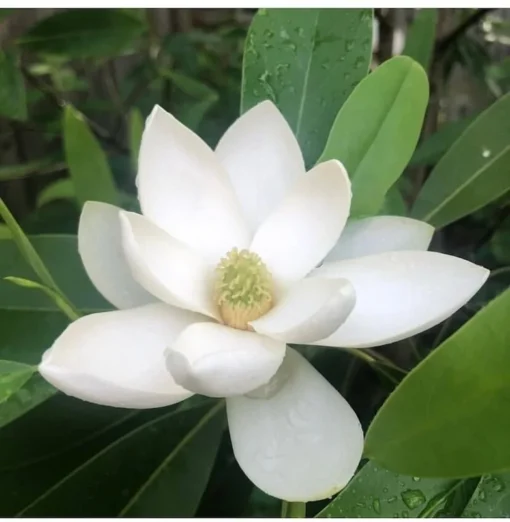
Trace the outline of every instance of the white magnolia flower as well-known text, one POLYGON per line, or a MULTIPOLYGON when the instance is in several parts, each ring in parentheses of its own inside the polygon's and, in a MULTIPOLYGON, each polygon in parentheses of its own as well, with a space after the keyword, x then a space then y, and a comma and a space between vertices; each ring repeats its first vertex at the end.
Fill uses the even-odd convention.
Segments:
POLYGON ((323 162, 307 172, 296 139, 284 118, 270 102, 263 102, 239 118, 227 131, 214 152, 201 139, 158 106, 147 120, 139 157, 138 192, 143 216, 94 201, 85 205, 79 225, 79 250, 88 275, 102 295, 120 310, 86 316, 71 324, 44 355, 39 371, 50 383, 69 395, 99 404, 132 408, 152 408, 178 403, 195 393, 226 398, 229 427, 236 459, 248 476, 263 492, 290 501, 305 501, 327 498, 344 487, 355 471, 362 453, 363 434, 357 417, 345 400, 304 358, 285 344, 298 343, 357 348, 378 346, 412 336, 443 321, 471 298, 487 278, 487 270, 455 257, 426 251, 434 230, 427 224, 402 217, 372 217, 347 224, 351 196, 350 179, 339 161, 323 162))

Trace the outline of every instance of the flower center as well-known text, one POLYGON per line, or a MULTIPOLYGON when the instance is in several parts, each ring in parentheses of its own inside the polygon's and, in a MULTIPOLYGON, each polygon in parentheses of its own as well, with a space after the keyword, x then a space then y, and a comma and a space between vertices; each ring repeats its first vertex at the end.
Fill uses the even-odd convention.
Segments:
POLYGON ((258 255, 245 249, 239 251, 237 248, 232 248, 220 262, 216 268, 215 295, 215 300, 219 308, 221 317, 225 324, 237 329, 246 330, 252 329, 247 323, 260 317, 269 311, 273 305, 273 283, 271 274, 258 255))

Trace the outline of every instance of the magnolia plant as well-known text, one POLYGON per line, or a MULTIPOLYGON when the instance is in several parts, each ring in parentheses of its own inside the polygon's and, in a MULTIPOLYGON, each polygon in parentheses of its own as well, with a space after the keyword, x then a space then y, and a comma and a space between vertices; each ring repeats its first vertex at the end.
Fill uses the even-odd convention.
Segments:
POLYGON ((194 394, 226 398, 229 430, 236 459, 251 481, 268 494, 289 501, 310 501, 329 497, 343 488, 357 469, 363 450, 363 434, 358 418, 347 402, 290 343, 357 349, 375 347, 404 339, 437 325, 465 304, 487 280, 488 270, 456 257, 427 251, 434 230, 430 225, 410 218, 379 216, 348 221, 352 188, 345 168, 338 160, 323 161, 307 172, 298 143, 284 118, 270 101, 264 101, 245 113, 229 128, 214 151, 175 118, 156 105, 147 121, 140 150, 137 185, 142 214, 129 212, 104 203, 90 202, 84 206, 79 225, 79 251, 88 275, 100 293, 119 310, 88 315, 70 324, 44 355, 38 369, 44 378, 64 393, 93 403, 125 408, 154 408, 180 403, 194 394))

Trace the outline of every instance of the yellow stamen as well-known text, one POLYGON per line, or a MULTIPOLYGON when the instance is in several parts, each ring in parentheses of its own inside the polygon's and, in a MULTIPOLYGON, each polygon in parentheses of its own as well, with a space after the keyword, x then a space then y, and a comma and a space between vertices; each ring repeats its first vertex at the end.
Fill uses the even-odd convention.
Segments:
POLYGON ((251 329, 248 323, 262 316, 273 307, 273 284, 271 275, 267 268, 258 255, 245 249, 241 250, 234 248, 222 258, 216 269, 215 299, 224 323, 234 328, 245 330, 251 329))

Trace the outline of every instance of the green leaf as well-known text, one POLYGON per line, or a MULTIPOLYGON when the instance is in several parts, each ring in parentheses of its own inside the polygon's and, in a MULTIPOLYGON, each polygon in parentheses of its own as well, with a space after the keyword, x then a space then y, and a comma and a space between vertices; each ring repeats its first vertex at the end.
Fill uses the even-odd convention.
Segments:
POLYGON ((367 73, 371 58, 372 42, 372 9, 260 9, 253 19, 246 40, 243 65, 241 112, 244 112, 265 99, 271 99, 278 107, 287 120, 298 139, 307 165, 313 165, 321 152, 336 114, 357 84, 367 73))
POLYGON ((11 233, 8 227, 5 225, 1 223, 0 224, 0 240, 5 239, 10 239, 11 237, 11 233))
POLYGON ((73 180, 69 178, 64 179, 60 179, 46 186, 38 195, 36 204, 38 208, 49 203, 59 199, 76 200, 76 193, 73 180))
MULTIPOLYGON (((0 198, 0 215, 4 220, 9 228, 11 233, 12 239, 25 261, 32 269, 39 278, 41 282, 55 292, 71 309, 72 306, 67 299, 59 287, 46 267, 45 264, 33 246, 4 203, 0 198)), ((5 274, 9 276, 14 274, 5 274)), ((9 261, 9 257, 5 260, 9 261)))
POLYGON ((135 107, 130 110, 129 115, 128 128, 130 157, 133 170, 136 174, 138 167, 138 157, 144 126, 144 122, 142 114, 138 108, 135 107))
POLYGON ((497 101, 480 115, 464 132, 435 167, 420 192, 411 213, 412 217, 426 221, 437 227, 443 227, 481 208, 502 195, 510 189, 510 104, 510 93, 497 101))
POLYGON ((393 185, 388 191, 386 195, 382 206, 379 212, 380 215, 402 216, 406 216, 408 212, 406 203, 397 185, 393 185))
POLYGON ((61 297, 57 292, 39 283, 23 278, 9 276, 4 278, 4 280, 12 283, 20 287, 30 289, 36 289, 41 291, 46 294, 67 317, 71 320, 75 320, 79 318, 79 316, 61 297))
POLYGON ((111 171, 105 154, 94 135, 90 130, 82 115, 71 106, 67 106, 65 110, 63 125, 64 144, 66 160, 69 167, 70 174, 74 184, 78 201, 82 204, 89 200, 100 201, 113 204, 118 204, 118 196, 111 171))
POLYGON ((477 114, 457 121, 447 122, 440 127, 438 131, 433 134, 424 141, 420 143, 412 157, 409 166, 432 165, 436 164, 461 135, 477 116, 477 114))
POLYGON ((56 389, 46 381, 38 374, 34 374, 22 387, 13 394, 4 402, 0 404, 0 429, 15 421, 57 393, 56 389))
MULTIPOLYGON (((110 310, 112 306, 104 300, 93 286, 85 272, 78 252, 76 236, 64 235, 43 235, 30 237, 35 251, 42 261, 55 276, 58 286, 62 288, 80 312, 87 313, 110 310)), ((19 310, 54 311, 59 309, 45 296, 29 292, 0 279, 0 309, 19 310)), ((0 277, 13 276, 29 279, 34 276, 25 264, 21 255, 13 242, 9 240, 0 240, 0 277)))
POLYGON ((377 214, 389 189, 398 179, 412 156, 419 137, 428 99, 428 79, 422 67, 408 57, 400 56, 389 60, 379 67, 357 86, 336 117, 325 148, 319 161, 337 159, 345 165, 352 182, 353 199, 351 205, 351 218, 377 214))
MULTIPOLYGON (((60 312, 45 313, 0 310, 0 330, 1 334, 0 353, 0 359, 15 361, 21 364, 33 366, 40 362, 43 352, 50 347, 55 339, 63 330, 69 322, 60 312)), ((36 373, 16 392, 5 401, 0 404, 0 427, 6 426, 55 394, 56 390, 36 373)), ((10 286, 13 286, 7 283, 1 283, 10 286)))
POLYGON ((117 9, 71 9, 66 11, 57 13, 39 22, 17 41, 20 47, 24 50, 36 53, 60 56, 71 59, 82 58, 104 58, 131 51, 144 30, 144 25, 140 20, 117 9))
POLYGON ((417 517, 430 501, 439 494, 449 489, 455 482, 450 479, 424 479, 396 474, 378 466, 372 462, 368 462, 355 476, 345 489, 316 516, 320 518, 368 518, 417 517))
POLYGON ((30 378, 37 368, 33 366, 13 361, 0 360, 0 405, 8 399, 22 387, 30 378))
POLYGON ((462 515, 463 518, 508 518, 510 511, 510 472, 502 475, 489 475, 482 478, 470 501, 462 515))
POLYGON ((402 54, 411 57, 417 62, 426 70, 428 70, 434 49, 436 28, 438 13, 435 7, 430 9, 420 9, 417 14, 407 34, 405 47, 402 54))
POLYGON ((53 516, 112 517, 120 515, 151 517, 190 517, 194 514, 210 474, 224 425, 224 416, 220 414, 223 404, 219 403, 211 408, 211 404, 164 414, 137 427, 112 442, 79 466, 18 513, 18 516, 38 517, 53 516))
POLYGON ((365 448, 366 455, 380 464, 396 472, 426 477, 470 477, 510 469, 510 447, 508 440, 510 429, 510 417, 501 413, 510 410, 510 380, 507 375, 510 364, 510 326, 508 320, 510 308, 510 288, 491 302, 408 374, 379 411, 368 430, 365 448))
POLYGON ((27 117, 27 107, 25 86, 23 77, 18 65, 18 56, 12 51, 4 51, 0 49, 0 115, 12 119, 25 121, 27 117))
POLYGON ((181 73, 170 70, 161 71, 163 76, 171 80, 175 88, 173 95, 172 100, 176 107, 175 114, 178 119, 189 128, 196 130, 209 110, 218 102, 219 96, 218 92, 207 85, 181 73))

